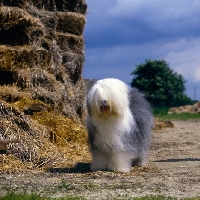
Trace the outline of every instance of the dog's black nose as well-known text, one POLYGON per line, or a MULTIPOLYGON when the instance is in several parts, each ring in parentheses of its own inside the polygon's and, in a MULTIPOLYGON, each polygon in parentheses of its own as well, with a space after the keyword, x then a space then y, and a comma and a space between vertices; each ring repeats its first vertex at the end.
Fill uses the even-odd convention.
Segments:
POLYGON ((108 100, 102 100, 102 104, 105 105, 106 105, 107 101, 108 100))

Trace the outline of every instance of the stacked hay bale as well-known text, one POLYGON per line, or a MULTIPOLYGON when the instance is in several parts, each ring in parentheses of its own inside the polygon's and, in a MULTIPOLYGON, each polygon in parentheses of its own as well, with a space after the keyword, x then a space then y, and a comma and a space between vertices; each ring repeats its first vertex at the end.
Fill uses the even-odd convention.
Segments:
POLYGON ((85 107, 84 108, 85 90, 84 82, 82 76, 82 71, 84 60, 84 44, 83 33, 85 22, 86 5, 84 0, 68 0, 64 1, 52 0, 42 1, 44 0, 36 0, 32 1, 28 0, 0 0, 0 19, 1 23, 0 28, 0 85, 11 85, 15 84, 20 90, 25 90, 30 91, 33 99, 38 99, 45 103, 49 104, 55 110, 61 111, 67 116, 78 121, 84 117, 85 107))
POLYGON ((197 102, 193 105, 188 105, 184 106, 176 107, 171 108, 168 112, 168 114, 172 114, 174 113, 178 114, 183 113, 189 113, 200 114, 200 101, 197 102))
MULTIPOLYGON (((54 145, 66 143, 68 145, 66 153, 69 161, 69 152, 77 152, 71 147, 86 148, 86 133, 84 127, 80 124, 84 120, 86 111, 85 106, 85 85, 82 76, 82 72, 84 61, 84 43, 83 32, 86 21, 85 17, 87 6, 84 0, 12 0, 0 0, 0 105, 0 139, 11 139, 18 138, 22 139, 22 153, 15 156, 22 161, 29 161, 35 166, 49 159, 48 164, 65 153, 58 153, 58 146, 54 145)), ((80 148, 76 154, 80 156, 80 148)))

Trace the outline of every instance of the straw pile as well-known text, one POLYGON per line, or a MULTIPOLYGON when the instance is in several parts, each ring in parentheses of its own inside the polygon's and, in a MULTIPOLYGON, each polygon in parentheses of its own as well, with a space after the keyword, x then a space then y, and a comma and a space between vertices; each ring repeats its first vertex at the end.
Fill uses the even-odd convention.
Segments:
MULTIPOLYGON (((30 117, 26 115, 18 109, 3 101, 0 101, 0 131, 1 139, 21 139, 22 143, 20 144, 11 144, 9 148, 20 148, 22 152, 14 155, 10 155, 5 157, 4 166, 0 165, 0 171, 5 170, 9 171, 33 169, 42 168, 56 167, 60 166, 65 167, 70 167, 74 165, 77 161, 88 161, 90 158, 87 147, 86 140, 86 131, 82 125, 78 125, 71 120, 58 113, 50 112, 46 111, 42 112, 38 112, 30 117)), ((35 105, 36 108, 43 104, 43 103, 37 100, 27 103, 31 106, 35 105)), ((19 107, 22 105, 18 105, 19 107)))
POLYGON ((14 1, 1 1, 0 14, 0 19, 1 23, 0 30, 0 84, 4 86, 4 82, 8 85, 16 84, 21 89, 30 91, 33 97, 39 99, 45 103, 49 104, 56 109, 62 112, 67 116, 79 122, 84 119, 85 109, 85 86, 82 77, 82 71, 84 60, 84 45, 83 32, 86 21, 85 17, 86 5, 84 1, 46 1, 29 1, 24 0, 14 1), (67 12, 62 12, 68 8, 72 8, 67 12), (10 82, 7 81, 9 78, 10 82))
POLYGON ((171 121, 159 119, 160 118, 154 118, 154 128, 152 129, 156 130, 160 130, 168 128, 174 128, 174 125, 171 121))
POLYGON ((197 102, 193 105, 188 105, 184 106, 176 107, 171 108, 168 112, 168 114, 172 114, 174 113, 178 114, 183 113, 189 113, 200 114, 200 101, 197 102))
POLYGON ((1 23, 0 28, 0 139, 8 139, 21 138, 23 142, 21 143, 22 153, 13 156, 6 156, 6 158, 13 158, 6 163, 12 163, 11 160, 16 158, 19 163, 24 164, 28 162, 32 166, 42 166, 58 163, 64 159, 60 159, 66 154, 66 160, 75 162, 77 154, 80 161, 80 155, 84 158, 79 149, 87 148, 86 143, 86 131, 82 124, 84 122, 86 110, 85 105, 85 84, 82 76, 82 72, 84 61, 84 45, 83 32, 86 21, 85 17, 87 6, 84 0, 67 0, 63 1, 55 0, 6 0, 8 1, 0 0, 0 19, 1 23), (74 157, 70 153, 74 152, 74 157))

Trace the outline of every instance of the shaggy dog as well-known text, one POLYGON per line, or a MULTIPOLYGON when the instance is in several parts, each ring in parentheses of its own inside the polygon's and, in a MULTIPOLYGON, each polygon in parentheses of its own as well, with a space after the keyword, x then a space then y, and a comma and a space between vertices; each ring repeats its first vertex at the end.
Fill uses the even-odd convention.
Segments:
POLYGON ((145 164, 147 159, 153 120, 152 114, 150 106, 141 93, 138 92, 135 88, 131 89, 123 82, 117 79, 112 79, 110 78, 97 81, 91 89, 88 95, 87 102, 88 115, 87 119, 88 139, 92 156, 91 171, 102 170, 107 170, 125 172, 129 172, 132 165, 139 165, 141 166, 145 164))

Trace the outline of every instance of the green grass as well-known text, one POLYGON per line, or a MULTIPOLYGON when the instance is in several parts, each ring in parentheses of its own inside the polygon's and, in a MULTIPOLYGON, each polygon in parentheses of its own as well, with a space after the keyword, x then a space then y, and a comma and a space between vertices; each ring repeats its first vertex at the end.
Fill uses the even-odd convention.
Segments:
POLYGON ((151 196, 146 196, 142 197, 134 198, 134 200, 176 200, 177 198, 170 197, 166 197, 161 195, 156 196, 150 195, 151 196))
POLYGON ((73 189, 73 185, 72 184, 68 184, 64 181, 62 181, 58 187, 59 190, 63 190, 67 191, 73 189))
MULTIPOLYGON (((29 194, 31 195, 25 194, 19 194, 11 193, 3 197, 0 197, 0 200, 86 200, 86 199, 78 197, 72 197, 68 196, 59 198, 52 198, 42 197, 36 194, 29 194)), ((126 199, 133 200, 177 200, 177 198, 161 196, 161 195, 156 196, 150 195, 151 196, 147 195, 149 196, 139 197, 132 198, 128 198, 126 199)), ((195 197, 193 198, 184 198, 181 200, 200 200, 200 197, 195 197)), ((116 199, 115 197, 114 199, 116 199)))
POLYGON ((200 114, 187 113, 175 114, 168 114, 168 112, 170 108, 171 107, 155 107, 154 109, 153 107, 153 111, 154 117, 155 117, 167 120, 183 120, 198 119, 196 120, 200 119, 200 114))
POLYGON ((168 111, 169 111, 170 107, 166 107, 162 106, 164 107, 153 107, 153 112, 154 116, 158 117, 157 116, 167 115, 168 111))
POLYGON ((158 116, 159 118, 167 120, 195 120, 193 119, 197 120, 200 120, 200 114, 183 113, 182 113, 180 114, 173 114, 158 116))
POLYGON ((31 195, 24 194, 20 194, 10 193, 3 197, 0 197, 0 200, 43 200, 46 198, 43 198, 36 194, 29 194, 31 195))
POLYGON ((0 197, 0 200, 86 200, 85 198, 75 197, 69 196, 57 198, 43 197, 39 195, 35 194, 20 194, 10 193, 3 197, 0 197))
MULTIPOLYGON (((177 198, 171 197, 167 197, 160 195, 156 196, 151 195, 142 197, 133 198, 133 200, 177 200, 177 198)), ((180 200, 199 200, 200 198, 200 197, 196 197, 192 198, 183 198, 180 200)))

